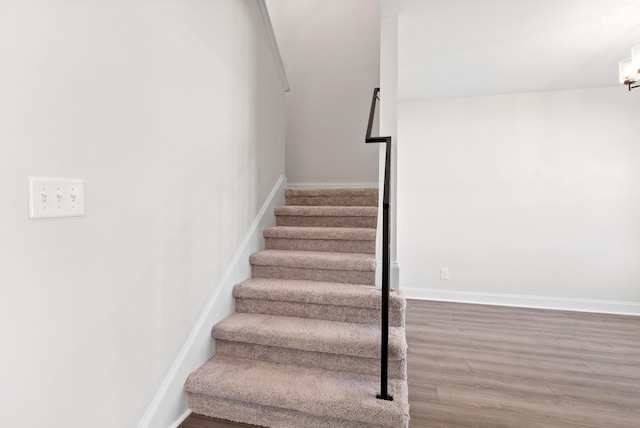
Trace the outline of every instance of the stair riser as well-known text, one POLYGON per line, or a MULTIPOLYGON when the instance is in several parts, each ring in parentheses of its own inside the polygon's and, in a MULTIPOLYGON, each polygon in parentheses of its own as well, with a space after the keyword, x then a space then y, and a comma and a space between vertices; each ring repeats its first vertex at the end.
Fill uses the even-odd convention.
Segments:
MULTIPOLYGON (((267 300, 240 298, 236 298, 236 311, 238 312, 263 314, 325 320, 333 321, 380 325, 381 319, 381 310, 378 308, 364 308, 305 303, 301 302, 271 301, 267 300)), ((404 311, 397 311, 389 310, 389 321, 391 327, 404 327, 404 311)))
MULTIPOLYGON (((329 427, 342 428, 386 428, 390 426, 372 424, 327 417, 321 417, 291 410, 268 406, 257 405, 239 401, 191 393, 189 397, 189 406, 193 413, 216 418, 235 421, 254 425, 283 428, 325 428, 329 427)), ((408 428, 408 425, 392 427, 395 428, 408 428)))
MULTIPOLYGON (((313 352, 287 348, 273 347, 243 342, 226 341, 217 339, 216 344, 216 356, 262 360, 282 364, 294 364, 300 366, 322 368, 322 369, 357 373, 367 375, 378 376, 380 372, 380 359, 350 356, 347 355, 313 352)), ((390 379, 406 380, 406 360, 388 360, 388 375, 390 379)))
POLYGON ((257 278, 272 278, 331 282, 370 285, 375 285, 375 272, 371 271, 356 271, 334 270, 309 269, 292 267, 274 266, 252 265, 252 277, 257 278))
POLYGON ((377 217, 340 216, 303 216, 281 215, 276 215, 276 225, 281 226, 321 227, 336 227, 359 228, 377 228, 377 217))
POLYGON ((375 240, 371 241, 334 240, 306 239, 272 238, 265 238, 265 249, 284 250, 309 251, 332 252, 354 253, 375 254, 375 240))
POLYGON ((378 206, 378 198, 373 196, 350 197, 340 196, 288 196, 286 199, 286 205, 295 206, 378 206))

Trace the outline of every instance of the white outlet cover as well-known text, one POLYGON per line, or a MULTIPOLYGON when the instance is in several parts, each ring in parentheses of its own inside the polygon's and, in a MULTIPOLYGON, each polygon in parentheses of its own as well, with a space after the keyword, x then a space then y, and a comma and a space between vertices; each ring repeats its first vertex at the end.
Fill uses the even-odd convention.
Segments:
POLYGON ((84 216, 85 212, 84 205, 84 180, 80 179, 53 178, 43 177, 28 177, 29 219, 68 217, 84 216))

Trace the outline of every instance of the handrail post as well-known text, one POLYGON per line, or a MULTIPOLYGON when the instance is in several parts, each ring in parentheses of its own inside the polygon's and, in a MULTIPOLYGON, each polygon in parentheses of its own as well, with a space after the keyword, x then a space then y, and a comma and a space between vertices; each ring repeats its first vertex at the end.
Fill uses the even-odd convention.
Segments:
POLYGON ((392 401, 393 397, 388 393, 388 353, 389 331, 389 304, 390 282, 390 176, 391 154, 391 137, 371 137, 371 133, 376 104, 377 104, 379 88, 374 89, 365 143, 386 143, 385 158, 385 167, 383 191, 383 222, 382 222, 383 234, 382 290, 381 317, 381 373, 380 377, 381 385, 381 391, 377 398, 385 400, 392 401))

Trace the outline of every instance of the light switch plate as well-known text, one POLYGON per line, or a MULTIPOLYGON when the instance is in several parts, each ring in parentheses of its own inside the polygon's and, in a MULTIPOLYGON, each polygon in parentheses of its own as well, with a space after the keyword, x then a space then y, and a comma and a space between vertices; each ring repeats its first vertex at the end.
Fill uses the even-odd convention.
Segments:
POLYGON ((29 219, 84 216, 84 181, 79 179, 49 178, 45 177, 28 177, 29 219))

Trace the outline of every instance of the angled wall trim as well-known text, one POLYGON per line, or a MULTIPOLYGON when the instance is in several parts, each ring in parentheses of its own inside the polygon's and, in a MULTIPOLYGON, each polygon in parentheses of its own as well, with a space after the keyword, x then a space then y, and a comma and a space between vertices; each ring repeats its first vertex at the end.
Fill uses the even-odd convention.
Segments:
POLYGON ((264 228, 275 225, 274 207, 284 204, 284 191, 287 181, 285 176, 281 175, 248 230, 216 287, 168 373, 147 409, 137 428, 163 428, 176 426, 190 414, 187 408, 187 396, 183 388, 187 375, 209 359, 213 353, 213 345, 210 332, 213 325, 232 313, 235 307, 232 292, 233 286, 251 276, 250 266, 248 260, 250 254, 262 249, 264 245, 262 233, 264 228))
POLYGON ((187 409, 178 419, 169 426, 169 428, 179 428, 179 427, 189 416, 192 413, 190 409, 187 409))
POLYGON ((519 307, 573 311, 614 314, 640 316, 640 302, 631 302, 552 297, 473 292, 407 287, 401 287, 407 299, 442 301, 464 303, 519 307))
POLYGON ((267 34, 276 65, 284 91, 289 93, 290 89, 290 86, 280 51, 266 4, 265 0, 258 0, 258 2, 262 18, 267 34))

